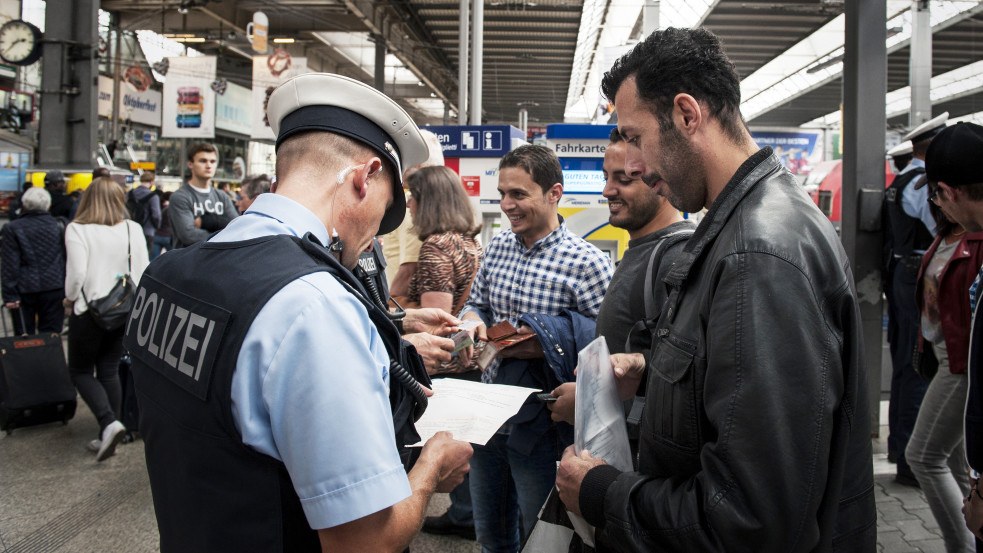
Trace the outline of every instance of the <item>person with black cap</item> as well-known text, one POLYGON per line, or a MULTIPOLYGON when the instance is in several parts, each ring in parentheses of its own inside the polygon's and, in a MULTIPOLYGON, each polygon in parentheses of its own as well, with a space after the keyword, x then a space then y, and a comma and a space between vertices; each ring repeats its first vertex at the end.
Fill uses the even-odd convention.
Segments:
POLYGON ((918 482, 907 461, 904 453, 913 430, 928 383, 914 371, 912 364, 913 352, 917 342, 920 313, 915 300, 917 277, 923 256, 933 241, 936 223, 930 211, 926 192, 911 185, 925 174, 925 156, 932 139, 945 128, 949 113, 945 113, 916 127, 904 136, 903 140, 910 140, 912 145, 912 159, 885 191, 884 206, 886 217, 885 237, 889 277, 889 326, 888 333, 892 363, 892 374, 888 417, 889 421, 888 452, 889 460, 897 461, 896 482, 906 485, 918 486, 918 482))
POLYGON ((48 212, 55 217, 62 217, 66 222, 73 219, 77 208, 77 202, 70 195, 66 194, 66 181, 62 172, 57 170, 46 172, 44 179, 44 185, 51 197, 51 206, 48 212))
MULTIPOLYGON (((400 179, 402 165, 415 165, 428 154, 414 121, 395 102, 371 87, 339 75, 309 73, 286 81, 271 94, 267 110, 276 139, 277 177, 270 194, 260 195, 247 212, 207 241, 159 256, 142 277, 124 334, 141 409, 141 427, 163 551, 402 551, 420 528, 429 498, 437 491, 449 492, 468 472, 471 446, 441 431, 416 451, 403 447, 420 440, 413 423, 425 407, 429 379, 417 355, 351 272, 375 235, 396 229, 406 212, 400 179), (418 454, 409 473, 411 450, 418 454)), ((435 310, 410 310, 400 324, 410 331, 448 331, 461 321, 435 310)))
MULTIPOLYGON (((983 232, 983 126, 971 123, 958 123, 940 132, 928 149, 926 158, 927 170, 925 184, 919 183, 930 199, 952 220, 960 225, 969 233, 983 232)), ((983 390, 981 386, 983 366, 983 312, 979 308, 983 267, 973 268, 979 271, 968 293, 969 305, 972 315, 971 329, 969 339, 967 369, 969 383, 964 424, 966 456, 970 469, 970 492, 964 500, 963 509, 968 529, 977 537, 977 551, 983 551, 983 497, 979 488, 979 474, 983 469, 983 390)))

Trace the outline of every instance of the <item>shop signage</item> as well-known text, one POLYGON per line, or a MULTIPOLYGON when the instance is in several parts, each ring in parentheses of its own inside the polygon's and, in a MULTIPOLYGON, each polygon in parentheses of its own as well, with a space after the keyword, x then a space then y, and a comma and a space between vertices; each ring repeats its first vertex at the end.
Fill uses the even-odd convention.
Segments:
POLYGON ((161 127, 161 115, 162 93, 149 88, 143 91, 139 91, 131 84, 127 82, 121 82, 120 87, 121 98, 119 108, 119 115, 121 119, 156 127, 161 127))

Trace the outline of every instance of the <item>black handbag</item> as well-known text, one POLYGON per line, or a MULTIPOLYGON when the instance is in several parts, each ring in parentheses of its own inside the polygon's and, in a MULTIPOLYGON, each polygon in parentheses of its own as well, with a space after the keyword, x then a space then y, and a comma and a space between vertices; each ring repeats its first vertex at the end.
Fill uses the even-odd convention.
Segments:
POLYGON ((88 310, 97 326, 106 330, 114 330, 120 328, 125 322, 134 303, 136 291, 136 286, 130 277, 131 267, 131 254, 129 226, 126 222, 127 234, 128 260, 128 269, 126 274, 120 276, 116 283, 106 296, 92 301, 88 300, 82 290, 83 299, 86 303, 88 310))
POLYGON ((935 355, 932 345, 923 340, 917 340, 914 349, 912 359, 912 363, 914 371, 925 380, 930 382, 934 377, 938 370, 938 361, 935 355))

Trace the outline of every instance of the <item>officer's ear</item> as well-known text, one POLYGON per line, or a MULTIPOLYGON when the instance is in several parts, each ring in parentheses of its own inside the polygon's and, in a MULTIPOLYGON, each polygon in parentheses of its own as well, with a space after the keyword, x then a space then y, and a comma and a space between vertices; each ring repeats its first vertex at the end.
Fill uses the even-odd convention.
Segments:
POLYGON ((382 160, 377 157, 372 157, 369 161, 363 164, 355 173, 353 180, 353 184, 356 188, 359 195, 360 199, 364 199, 368 192, 368 188, 370 184, 370 179, 373 184, 379 180, 372 178, 379 175, 382 171, 384 166, 382 160))

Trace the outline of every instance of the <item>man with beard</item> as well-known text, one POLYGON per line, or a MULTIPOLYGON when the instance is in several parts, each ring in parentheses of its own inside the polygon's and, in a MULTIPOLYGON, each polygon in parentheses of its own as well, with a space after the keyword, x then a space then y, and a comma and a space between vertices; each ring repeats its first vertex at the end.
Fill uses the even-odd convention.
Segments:
MULTIPOLYGON (((647 295, 656 309, 660 309, 667 296, 667 287, 662 281, 695 227, 691 221, 684 220, 678 211, 657 191, 650 188, 641 178, 628 176, 625 171, 626 145, 617 129, 613 129, 604 157, 603 172, 606 182, 603 195, 608 201, 611 225, 628 231, 630 240, 628 247, 617 267, 606 292, 597 317, 597 335, 604 335, 610 353, 622 353, 647 349, 651 343, 647 341, 637 343, 638 336, 632 335, 633 347, 628 344, 629 332, 637 322, 659 315, 658 311, 648 312, 647 295)), ((559 399, 547 404, 553 420, 574 423, 575 383, 564 383, 551 393, 559 399)))
POLYGON ((876 545, 876 520, 860 315, 851 269, 834 229, 769 149, 756 147, 741 116, 739 79, 715 35, 703 29, 668 29, 655 32, 618 61, 603 79, 603 92, 616 103, 620 131, 628 145, 626 174, 641 177, 667 197, 681 211, 709 210, 665 279, 671 289, 657 324, 649 354, 613 355, 612 364, 624 396, 635 392, 644 376, 646 403, 641 425, 637 472, 621 472, 585 451, 577 455, 568 447, 558 471, 557 485, 564 504, 596 527, 596 542, 600 550, 637 551, 874 552, 876 545))

